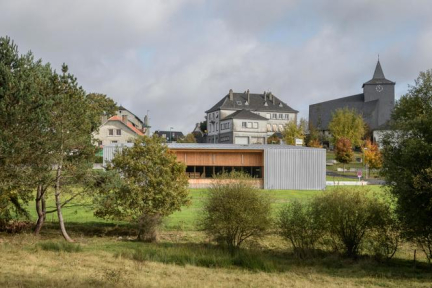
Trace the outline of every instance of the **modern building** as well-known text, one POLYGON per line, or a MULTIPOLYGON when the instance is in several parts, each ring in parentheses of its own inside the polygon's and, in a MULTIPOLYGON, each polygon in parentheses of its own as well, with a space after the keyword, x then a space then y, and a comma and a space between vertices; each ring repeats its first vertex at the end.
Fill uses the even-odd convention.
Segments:
POLYGON ((144 124, 142 120, 134 114, 125 108, 120 106, 115 116, 110 117, 108 120, 106 116, 101 116, 101 123, 102 123, 97 132, 93 134, 94 138, 98 141, 98 146, 103 146, 111 144, 119 144, 132 143, 134 138, 145 135, 147 129, 142 125, 144 124))
POLYGON ((378 61, 372 79, 363 84, 363 93, 314 104, 309 106, 309 123, 313 125, 316 129, 324 132, 328 132, 328 126, 335 110, 347 107, 356 111, 362 115, 365 122, 372 131, 384 130, 390 118, 395 102, 395 82, 385 78, 379 59, 378 61))
MULTIPOLYGON (((325 149, 279 145, 249 145, 194 143, 169 143, 167 147, 176 154, 178 161, 185 163, 187 167, 186 172, 189 178, 189 184, 191 188, 202 188, 209 187, 214 181, 213 176, 224 171, 242 171, 252 176, 255 185, 260 188, 269 189, 323 190, 326 186, 326 153, 325 149)), ((134 144, 127 144, 122 146, 116 145, 105 146, 103 152, 104 166, 113 159, 115 153, 125 147, 130 147, 134 144)))
POLYGON ((207 127, 207 143, 226 143, 247 145, 250 144, 267 144, 267 138, 275 133, 279 133, 283 131, 284 125, 290 121, 297 121, 297 117, 298 111, 289 106, 270 92, 265 92, 261 94, 250 93, 248 90, 243 93, 234 93, 232 90, 211 108, 206 111, 207 127))

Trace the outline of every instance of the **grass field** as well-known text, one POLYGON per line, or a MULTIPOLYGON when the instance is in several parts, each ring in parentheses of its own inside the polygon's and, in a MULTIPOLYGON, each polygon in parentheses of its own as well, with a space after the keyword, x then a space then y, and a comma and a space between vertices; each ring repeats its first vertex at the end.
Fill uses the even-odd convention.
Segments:
MULTIPOLYGON (((135 242, 135 229, 126 223, 104 221, 93 216, 91 202, 83 198, 64 209, 67 229, 77 243, 65 244, 60 235, 54 218, 47 217, 49 221, 39 237, 32 236, 31 231, 16 235, 0 234, 0 287, 187 287, 432 287, 432 269, 426 265, 423 255, 417 250, 417 263, 415 267, 412 260, 413 252, 416 247, 406 242, 390 262, 380 263, 368 257, 363 257, 355 261, 330 254, 306 260, 300 260, 293 255, 291 247, 277 235, 269 235, 258 241, 248 243, 239 254, 232 256, 226 251, 215 246, 204 233, 197 230, 197 221, 206 196, 206 190, 192 189, 191 194, 192 205, 183 209, 167 218, 158 243, 135 242)), ((304 201, 323 191, 295 191, 277 190, 275 191, 262 191, 272 197, 274 214, 284 204, 295 199, 304 201)), ((367 187, 377 192, 383 192, 379 186, 367 187)), ((53 203, 49 198, 48 204, 52 207, 53 203)))

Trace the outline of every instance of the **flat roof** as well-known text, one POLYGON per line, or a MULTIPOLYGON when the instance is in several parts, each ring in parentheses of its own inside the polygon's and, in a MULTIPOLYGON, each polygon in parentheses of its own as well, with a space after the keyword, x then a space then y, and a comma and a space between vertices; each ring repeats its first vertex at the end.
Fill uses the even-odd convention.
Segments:
MULTIPOLYGON (((266 145, 258 144, 243 145, 239 144, 230 144, 208 143, 167 143, 168 148, 173 149, 180 149, 203 150, 261 150, 280 149, 303 150, 308 150, 312 149, 319 150, 326 150, 322 148, 317 148, 298 146, 289 145, 269 144, 266 145)), ((128 144, 106 145, 103 147, 113 147, 111 148, 120 147, 132 147, 134 143, 126 143, 128 144)))

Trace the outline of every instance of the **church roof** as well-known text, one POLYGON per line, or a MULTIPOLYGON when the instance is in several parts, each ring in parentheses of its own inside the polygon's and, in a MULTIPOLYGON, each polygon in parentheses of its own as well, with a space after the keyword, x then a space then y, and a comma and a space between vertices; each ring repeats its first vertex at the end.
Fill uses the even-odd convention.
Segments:
POLYGON ((268 92, 265 94, 260 94, 250 93, 249 96, 250 103, 248 102, 248 98, 247 93, 233 93, 233 100, 229 100, 229 93, 225 96, 217 103, 213 107, 206 111, 206 113, 224 109, 229 110, 250 110, 254 111, 259 110, 259 111, 280 112, 298 113, 298 111, 292 108, 275 96, 268 92))
POLYGON ((379 60, 378 60, 374 73, 373 78, 370 80, 364 83, 362 87, 369 84, 375 85, 382 84, 394 84, 396 83, 385 78, 381 65, 379 60))
POLYGON ((374 124, 376 116, 378 105, 378 100, 364 102, 364 93, 341 98, 319 103, 314 104, 309 106, 309 122, 313 123, 320 130, 328 130, 328 126, 332 118, 332 113, 338 109, 345 108, 354 109, 358 113, 362 115, 365 121, 371 128, 375 128, 374 124))

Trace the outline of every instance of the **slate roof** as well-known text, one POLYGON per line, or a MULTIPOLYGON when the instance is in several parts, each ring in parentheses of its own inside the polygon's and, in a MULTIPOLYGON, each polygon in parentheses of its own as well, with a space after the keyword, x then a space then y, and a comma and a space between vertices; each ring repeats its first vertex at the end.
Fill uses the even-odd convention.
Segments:
POLYGON ((256 111, 254 110, 274 112, 297 113, 299 112, 292 108, 278 98, 273 95, 271 96, 276 98, 273 105, 273 100, 269 100, 269 92, 265 98, 264 94, 260 94, 250 93, 249 95, 250 99, 250 103, 246 104, 248 97, 246 93, 233 93, 233 100, 229 100, 229 93, 225 96, 217 103, 213 107, 206 111, 206 113, 216 111, 221 109, 226 110, 241 110, 243 109, 256 111), (267 105, 264 104, 267 103, 267 105))
POLYGON ((133 125, 133 124, 128 121, 126 125, 124 122, 123 122, 121 117, 117 116, 113 116, 109 118, 108 121, 118 121, 122 123, 134 132, 139 135, 142 136, 145 134, 134 126, 133 125))
POLYGON ((380 84, 394 84, 396 83, 385 78, 380 62, 378 60, 374 74, 372 79, 364 83, 362 87, 366 86, 364 85, 373 84, 377 85, 380 84))
POLYGON ((131 112, 131 115, 135 116, 135 117, 141 124, 145 124, 143 122, 143 120, 142 120, 136 115, 129 110, 124 107, 125 106, 120 105, 119 108, 119 110, 125 110, 129 112, 130 114, 131 112))
POLYGON ((314 104, 309 106, 309 121, 315 125, 319 130, 328 130, 328 125, 331 120, 332 116, 332 112, 338 109, 347 107, 348 108, 356 110, 357 113, 362 114, 364 120, 371 128, 375 128, 377 124, 375 122, 377 118, 378 108, 378 100, 366 102, 364 102, 364 93, 341 98, 319 103, 314 104))
POLYGON ((229 115, 222 119, 221 120, 221 121, 229 119, 238 119, 257 120, 263 120, 267 121, 268 119, 266 118, 249 111, 250 110, 241 109, 243 110, 239 110, 229 115))

